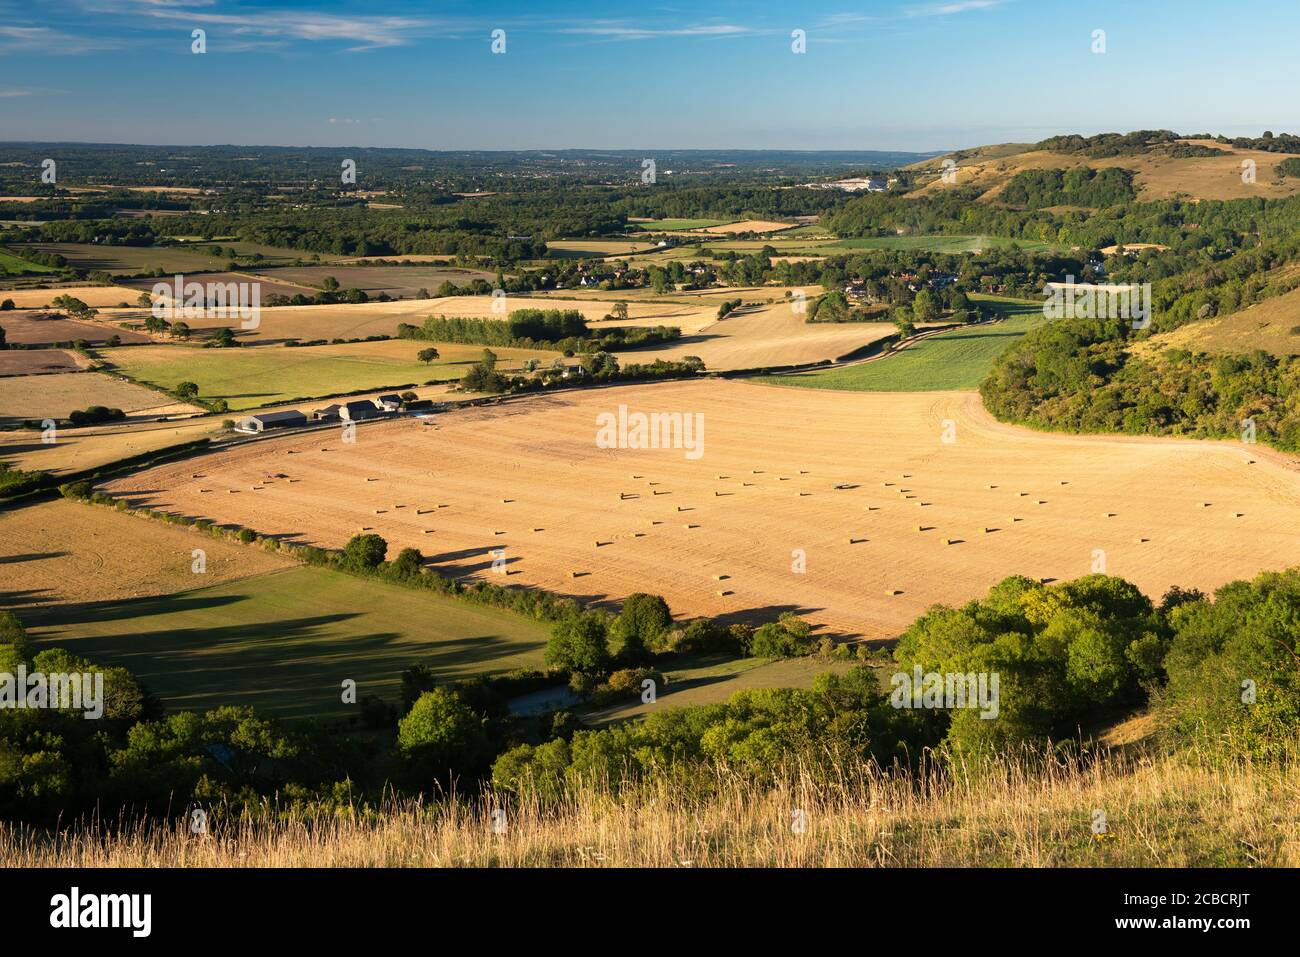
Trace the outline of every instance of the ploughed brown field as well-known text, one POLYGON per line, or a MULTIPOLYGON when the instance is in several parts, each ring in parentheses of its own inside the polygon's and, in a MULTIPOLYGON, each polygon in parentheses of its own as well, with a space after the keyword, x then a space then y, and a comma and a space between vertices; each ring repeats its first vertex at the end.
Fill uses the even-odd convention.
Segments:
POLYGON ((963 603, 1009 574, 1062 580, 1089 574, 1104 555, 1107 572, 1130 579, 1157 600, 1172 584, 1205 588, 1300 562, 1293 517, 1300 506, 1300 474, 1295 463, 1230 443, 1039 434, 994 422, 973 393, 858 394, 784 390, 735 381, 710 380, 592 390, 361 426, 350 446, 332 431, 258 442, 157 468, 107 484, 109 492, 153 507, 240 525, 305 543, 336 547, 364 529, 382 534, 391 548, 418 547, 442 572, 600 599, 642 591, 661 592, 678 614, 765 618, 789 608, 843 636, 890 637, 936 602, 963 603), (699 413, 704 416, 703 453, 692 459, 684 449, 598 448, 597 417, 623 404, 632 412, 699 413), (503 549, 508 576, 492 570, 492 551, 503 549), (806 573, 792 572, 798 549, 806 554, 806 573))
MULTIPOLYGON (((69 319, 56 312, 48 312, 40 310, 17 310, 0 314, 0 324, 5 330, 8 343, 31 345, 46 345, 61 342, 74 342, 82 338, 92 345, 104 344, 115 334, 122 343, 139 343, 151 341, 148 336, 136 333, 107 322, 83 322, 69 319)), ((40 291, 50 297, 57 295, 57 291, 40 291)), ((7 298, 10 293, 0 293, 0 298, 7 298)))

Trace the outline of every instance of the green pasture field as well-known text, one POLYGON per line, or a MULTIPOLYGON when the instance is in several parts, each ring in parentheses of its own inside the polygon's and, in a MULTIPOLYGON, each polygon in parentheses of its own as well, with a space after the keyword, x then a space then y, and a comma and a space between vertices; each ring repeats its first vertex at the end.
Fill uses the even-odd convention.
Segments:
POLYGON ((996 357, 1034 326, 1044 321, 1041 303, 971 295, 972 304, 983 312, 998 312, 1004 320, 991 325, 960 328, 919 341, 892 356, 861 364, 783 376, 764 376, 756 380, 776 385, 855 391, 899 392, 961 390, 976 389, 988 373, 996 357))
POLYGON ((128 668, 172 709, 201 711, 225 705, 244 705, 281 718, 344 718, 357 713, 357 705, 342 704, 342 682, 355 680, 358 700, 373 695, 397 703, 402 669, 421 662, 446 681, 540 665, 548 632, 546 625, 502 610, 326 569, 304 566, 160 597, 67 606, 29 618, 28 627, 38 646, 61 645, 100 664, 128 668))

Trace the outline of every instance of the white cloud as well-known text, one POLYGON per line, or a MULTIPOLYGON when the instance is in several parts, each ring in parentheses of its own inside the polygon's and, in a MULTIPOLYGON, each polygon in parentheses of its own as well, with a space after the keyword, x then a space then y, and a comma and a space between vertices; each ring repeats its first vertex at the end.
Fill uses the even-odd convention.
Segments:
POLYGON ((618 40, 634 40, 689 37, 720 38, 752 34, 756 32, 750 28, 733 24, 704 24, 665 28, 654 28, 629 24, 622 21, 597 21, 589 25, 562 28, 559 32, 569 34, 595 36, 618 40))
POLYGON ((907 15, 915 17, 952 15, 972 10, 985 9, 1001 6, 1006 0, 949 0, 949 2, 942 2, 920 7, 914 7, 907 10, 907 15))
POLYGON ((223 50, 213 28, 226 28, 230 34, 246 39, 237 46, 229 45, 223 49, 232 51, 249 49, 254 46, 246 38, 253 37, 312 41, 341 41, 350 43, 349 51, 363 51, 404 45, 411 42, 413 32, 436 24, 434 20, 403 16, 323 13, 306 11, 266 11, 239 13, 220 13, 208 8, 215 6, 215 0, 133 0, 125 5, 113 5, 110 11, 150 19, 198 25, 210 29, 208 44, 210 53, 223 50))

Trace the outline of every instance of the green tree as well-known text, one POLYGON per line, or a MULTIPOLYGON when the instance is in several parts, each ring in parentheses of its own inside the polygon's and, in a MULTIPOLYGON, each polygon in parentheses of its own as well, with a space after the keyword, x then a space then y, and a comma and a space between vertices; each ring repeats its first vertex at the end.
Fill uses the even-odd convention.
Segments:
POLYGON ((437 348, 429 347, 418 351, 417 355, 417 359, 427 365, 433 361, 440 358, 440 354, 437 348))
POLYGON ((356 570, 365 570, 377 568, 383 561, 389 546, 384 538, 374 533, 363 533, 354 536, 345 544, 343 555, 343 563, 346 567, 356 570))
POLYGON ((912 315, 915 323, 931 323, 937 320, 940 314, 939 305, 933 293, 928 289, 921 289, 917 294, 912 304, 912 315))
POLYGON ((480 716, 452 691, 436 688, 421 694, 409 712, 398 722, 398 750, 419 773, 441 776, 451 772, 470 774, 482 769, 489 756, 488 739, 480 716))
POLYGON ((183 399, 192 399, 198 396, 199 392, 199 388, 197 384, 191 381, 182 381, 174 388, 174 394, 183 399))
POLYGON ((424 563, 424 558, 421 552, 415 548, 409 547, 401 550, 391 564, 390 568, 391 572, 399 577, 407 578, 416 576, 421 573, 424 563))
POLYGON ((589 612, 573 615, 555 624, 545 649, 545 662, 550 665, 587 674, 600 674, 607 670, 610 662, 607 629, 603 618, 599 614, 589 612))
POLYGON ((644 593, 635 593, 628 596, 611 628, 611 637, 622 642, 619 658, 627 664, 640 664, 649 660, 649 650, 660 645, 672 625, 672 620, 669 606, 661 596, 644 593))

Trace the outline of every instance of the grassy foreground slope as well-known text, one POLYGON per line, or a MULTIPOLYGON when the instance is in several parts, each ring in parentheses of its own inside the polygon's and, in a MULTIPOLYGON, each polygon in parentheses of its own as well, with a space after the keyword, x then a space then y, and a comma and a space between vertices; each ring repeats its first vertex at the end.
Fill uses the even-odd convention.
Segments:
POLYGON ((996 324, 957 329, 918 341, 894 355, 860 364, 783 376, 767 376, 756 380, 772 384, 838 390, 892 392, 966 390, 977 388, 988 372, 997 356, 1035 325, 1043 321, 1041 304, 973 296, 972 301, 982 311, 999 313, 1004 319, 996 324))
POLYGON ((1296 763, 1277 769, 1247 763, 1213 764, 1192 755, 1159 757, 1143 762, 1113 754, 1084 769, 1054 765, 1037 769, 1015 759, 993 776, 956 779, 944 774, 888 779, 864 767, 848 769, 833 786, 792 773, 770 788, 732 780, 713 797, 693 796, 673 778, 661 777, 638 793, 613 798, 599 789, 583 789, 547 811, 530 802, 505 804, 511 826, 487 841, 500 796, 430 807, 413 801, 370 815, 336 815, 307 822, 297 813, 268 822, 236 822, 217 840, 197 842, 184 832, 185 822, 112 834, 101 828, 44 833, 0 824, 0 855, 13 866, 116 867, 344 866, 715 867, 1025 866, 1235 867, 1300 865, 1300 819, 1287 812, 1300 781, 1296 763), (1095 809, 1105 810, 1107 832, 1096 836, 1091 827, 1095 809), (804 832, 792 829, 792 807, 803 811, 804 832))
POLYGON ((227 705, 245 705, 282 718, 345 717, 356 712, 355 706, 341 704, 341 681, 356 680, 358 700, 370 695, 396 700, 403 668, 419 661, 447 680, 540 665, 548 628, 519 615, 319 568, 302 567, 170 595, 62 608, 31 619, 30 633, 41 646, 55 643, 105 666, 127 667, 172 709, 201 711, 227 705))

